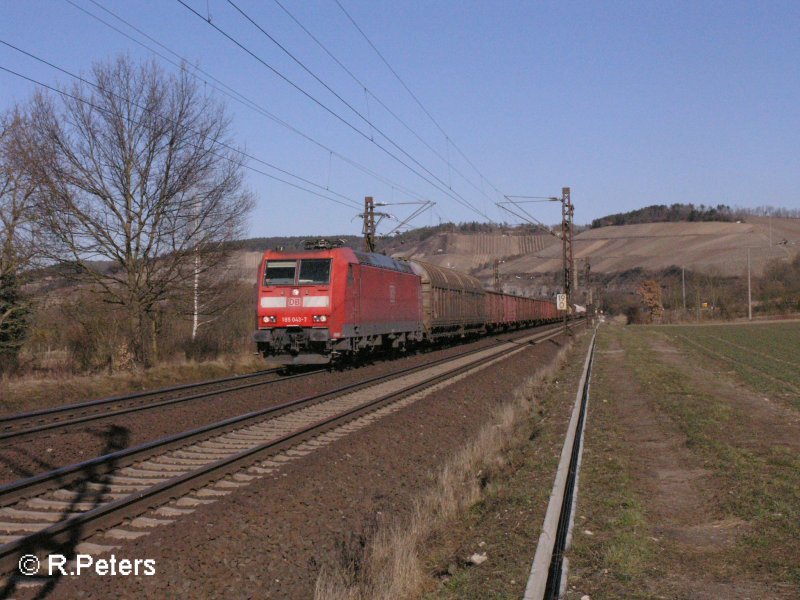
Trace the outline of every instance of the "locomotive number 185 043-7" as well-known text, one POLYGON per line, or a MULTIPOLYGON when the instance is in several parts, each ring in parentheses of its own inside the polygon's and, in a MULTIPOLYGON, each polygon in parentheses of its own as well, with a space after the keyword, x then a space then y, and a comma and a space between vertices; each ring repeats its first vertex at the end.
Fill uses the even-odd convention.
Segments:
POLYGON ((287 316, 282 318, 283 322, 286 323, 304 323, 306 319, 304 318, 306 317, 298 316, 287 316))

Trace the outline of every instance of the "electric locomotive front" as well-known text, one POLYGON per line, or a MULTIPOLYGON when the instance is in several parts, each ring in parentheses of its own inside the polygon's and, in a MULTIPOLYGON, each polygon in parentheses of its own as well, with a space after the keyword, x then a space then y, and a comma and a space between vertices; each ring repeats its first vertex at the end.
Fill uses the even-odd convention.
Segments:
POLYGON ((383 349, 403 350, 423 339, 422 304, 420 279, 407 264, 382 255, 357 252, 350 248, 315 245, 314 249, 290 253, 273 251, 266 252, 259 271, 260 282, 257 315, 257 330, 254 335, 258 351, 272 362, 289 365, 312 364, 326 364, 339 357, 368 353, 383 349))
POLYGON ((259 298, 257 310, 257 329, 254 336, 259 352, 282 364, 323 364, 329 362, 331 331, 341 319, 340 310, 342 302, 337 300, 337 296, 343 296, 344 288, 343 273, 347 273, 347 256, 342 249, 314 249, 294 252, 266 251, 259 270, 259 298))

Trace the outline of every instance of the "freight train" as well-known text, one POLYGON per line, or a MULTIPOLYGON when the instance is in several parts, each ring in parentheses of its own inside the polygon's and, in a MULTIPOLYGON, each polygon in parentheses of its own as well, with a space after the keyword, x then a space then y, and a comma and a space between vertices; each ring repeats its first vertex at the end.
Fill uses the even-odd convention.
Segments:
POLYGON ((485 290, 476 277, 416 260, 399 260, 380 254, 362 252, 328 243, 309 244, 305 251, 265 251, 259 270, 256 342, 258 351, 272 362, 288 365, 323 364, 380 350, 406 350, 416 346, 514 328, 533 326, 559 320, 556 303, 485 290))

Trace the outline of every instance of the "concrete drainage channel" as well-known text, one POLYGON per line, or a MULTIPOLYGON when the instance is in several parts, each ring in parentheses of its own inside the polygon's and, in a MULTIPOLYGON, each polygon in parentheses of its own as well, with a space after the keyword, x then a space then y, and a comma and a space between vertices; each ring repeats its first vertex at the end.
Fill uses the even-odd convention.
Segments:
POLYGON ((577 392, 575 403, 568 427, 554 483, 523 600, 554 600, 564 597, 566 590, 568 560, 564 557, 571 544, 584 432, 596 335, 596 330, 589 346, 577 392))
MULTIPOLYGON (((390 381, 375 381, 374 385, 259 422, 248 422, 246 427, 230 428, 223 433, 170 447, 166 453, 142 455, 139 459, 95 466, 94 478, 64 488, 67 468, 61 470, 55 484, 34 481, 32 487, 19 484, 4 487, 0 527, 9 533, 0 547, 0 563, 3 573, 13 571, 20 554, 43 554, 54 544, 71 543, 75 553, 101 554, 112 550, 125 540, 143 537, 154 527, 170 523, 193 510, 198 505, 211 503, 258 478, 271 475, 285 463, 299 458, 462 378, 530 347, 505 342, 498 347, 481 350, 421 368, 390 381), (92 536, 92 544, 77 543, 92 536)), ((558 328, 525 337, 521 341, 539 343, 561 334, 558 328)), ((124 452, 136 454, 136 448, 124 452)))

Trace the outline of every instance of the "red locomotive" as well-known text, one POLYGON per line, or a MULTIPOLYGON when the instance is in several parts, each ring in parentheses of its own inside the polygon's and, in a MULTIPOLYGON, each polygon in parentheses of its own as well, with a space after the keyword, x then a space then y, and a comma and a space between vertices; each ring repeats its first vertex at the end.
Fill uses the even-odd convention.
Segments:
POLYGON ((477 278, 457 271, 414 260, 398 260, 379 254, 359 252, 349 248, 319 243, 306 250, 292 252, 266 251, 260 266, 256 340, 259 352, 272 361, 282 364, 324 364, 338 358, 381 349, 404 349, 420 343, 502 329, 534 325, 556 320, 558 316, 554 302, 485 291, 477 278))

